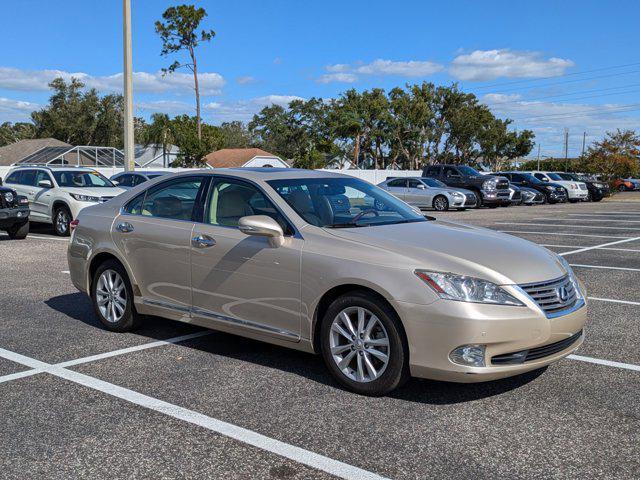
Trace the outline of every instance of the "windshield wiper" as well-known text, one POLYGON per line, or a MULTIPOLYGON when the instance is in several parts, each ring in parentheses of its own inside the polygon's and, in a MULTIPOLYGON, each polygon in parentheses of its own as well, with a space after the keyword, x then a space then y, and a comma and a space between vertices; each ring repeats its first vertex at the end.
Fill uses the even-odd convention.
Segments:
POLYGON ((326 225, 327 228, 345 228, 362 227, 366 227, 370 225, 368 224, 361 224, 354 222, 344 222, 342 223, 337 223, 326 225))

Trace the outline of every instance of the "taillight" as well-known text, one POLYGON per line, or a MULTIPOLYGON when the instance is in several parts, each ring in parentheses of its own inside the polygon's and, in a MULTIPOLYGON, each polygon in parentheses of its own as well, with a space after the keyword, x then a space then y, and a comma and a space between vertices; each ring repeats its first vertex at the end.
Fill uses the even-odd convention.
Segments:
POLYGON ((70 230, 72 231, 79 225, 79 221, 80 220, 76 219, 72 221, 71 221, 69 225, 70 225, 70 230))

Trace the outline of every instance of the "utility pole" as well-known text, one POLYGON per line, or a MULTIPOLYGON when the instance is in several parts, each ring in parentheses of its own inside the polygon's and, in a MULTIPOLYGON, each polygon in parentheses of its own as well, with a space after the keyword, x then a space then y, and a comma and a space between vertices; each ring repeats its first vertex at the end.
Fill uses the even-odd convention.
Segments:
POLYGON ((540 171, 540 154, 541 146, 539 142, 538 144, 537 161, 537 170, 540 171))
POLYGON ((124 82, 124 167, 125 171, 129 171, 134 170, 135 166, 134 159, 134 135, 133 112, 133 93, 132 70, 132 55, 131 32, 131 7, 130 0, 123 0, 123 22, 124 72, 123 76, 124 82))
POLYGON ((582 155, 583 157, 585 153, 586 141, 586 132, 587 131, 583 132, 582 153, 582 155))
POLYGON ((564 146, 565 166, 565 172, 568 172, 568 144, 569 132, 568 128, 564 128, 564 146))

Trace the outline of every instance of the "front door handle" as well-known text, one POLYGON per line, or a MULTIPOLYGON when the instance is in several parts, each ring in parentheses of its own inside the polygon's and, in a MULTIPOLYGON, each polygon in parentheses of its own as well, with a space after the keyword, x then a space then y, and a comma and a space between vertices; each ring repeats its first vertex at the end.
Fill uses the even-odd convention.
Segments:
POLYGON ((207 235, 200 234, 192 238, 191 242, 194 247, 199 248, 207 248, 216 245, 216 241, 211 237, 207 235))
POLYGON ((133 225, 127 222, 122 222, 124 223, 121 223, 116 226, 116 230, 122 233, 129 233, 133 231, 134 229, 133 225))

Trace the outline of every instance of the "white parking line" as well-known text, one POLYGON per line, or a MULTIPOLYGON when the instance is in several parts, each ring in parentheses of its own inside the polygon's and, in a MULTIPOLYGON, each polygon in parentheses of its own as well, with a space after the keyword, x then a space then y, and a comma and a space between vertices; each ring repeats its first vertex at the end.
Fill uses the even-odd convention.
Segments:
POLYGON ((596 229, 615 230, 619 230, 640 231, 640 228, 628 227, 620 227, 602 226, 580 225, 567 225, 559 224, 537 223, 510 222, 495 222, 496 225, 506 225, 529 226, 538 226, 560 228, 581 228, 596 229))
POLYGON ((38 369, 55 376, 115 397, 131 403, 204 428, 210 431, 275 454, 310 467, 347 480, 384 480, 384 477, 371 472, 316 453, 278 440, 256 432, 161 400, 99 379, 54 365, 49 364, 0 348, 0 357, 34 368, 38 369))
MULTIPOLYGON (((640 249, 613 248, 605 247, 597 247, 598 250, 612 251, 633 252, 640 252, 640 249)), ((569 248, 584 248, 581 246, 568 245, 548 244, 540 244, 538 245, 546 247, 569 248)))
POLYGON ((567 216, 593 216, 597 217, 616 216, 628 215, 635 216, 640 216, 640 213, 632 212, 617 212, 613 211, 609 212, 596 211, 591 213, 568 213, 567 216))
POLYGON ((573 267, 587 268, 598 269, 609 269, 614 270, 629 271, 633 271, 640 272, 640 269, 636 268, 608 266, 590 265, 580 264, 569 264, 573 267))
POLYGON ((604 219, 600 218, 596 219, 578 218, 562 218, 564 219, 545 217, 536 217, 532 220, 546 220, 555 221, 562 220, 563 222, 568 221, 593 222, 619 223, 640 223, 640 220, 628 220, 608 219, 604 219))
POLYGON ((636 371, 640 371, 640 366, 638 365, 624 363, 601 359, 572 354, 566 357, 566 358, 574 360, 612 367, 619 368, 636 371))
POLYGON ((640 302, 630 301, 612 299, 595 297, 588 297, 589 300, 592 300, 605 302, 622 304, 629 305, 633 305, 640 306, 640 302))
MULTIPOLYGON (((551 232, 529 231, 523 231, 515 230, 517 231, 503 230, 496 230, 503 233, 529 234, 540 235, 550 235, 565 236, 580 237, 603 238, 611 238, 624 239, 628 239, 631 237, 625 236, 598 235, 592 234, 583 234, 565 233, 551 232)), ((637 238, 633 238, 634 240, 637 238)))
POLYGON ((591 250, 597 249, 614 245, 640 240, 640 237, 631 237, 633 238, 626 237, 625 239, 598 245, 587 247, 581 248, 567 252, 558 253, 562 256, 573 254, 585 252, 591 250))
POLYGON ((66 270, 62 271, 61 272, 61 273, 66 274, 70 274, 70 271, 66 270))
MULTIPOLYGON (((76 359, 52 365, 63 368, 78 365, 108 358, 129 353, 171 344, 176 344, 188 340, 208 335, 215 332, 211 330, 202 331, 158 341, 121 349, 104 353, 76 359)), ((0 383, 6 382, 16 379, 34 375, 46 371, 45 367, 31 367, 34 369, 3 376, 0 377, 0 383)), ((18 360, 17 363, 23 363, 18 360)))
POLYGON ((49 237, 45 237, 28 234, 27 239, 32 239, 47 240, 60 241, 64 242, 68 242, 68 239, 64 238, 49 237))

